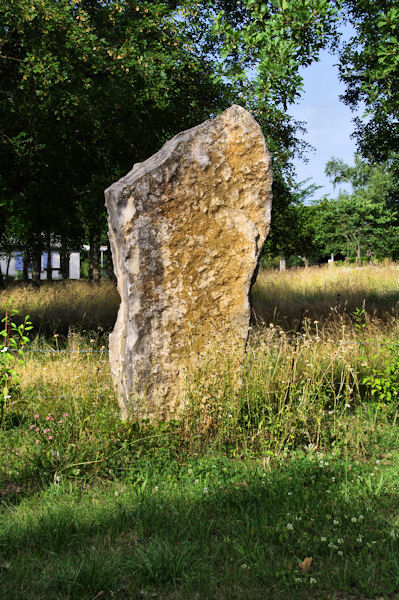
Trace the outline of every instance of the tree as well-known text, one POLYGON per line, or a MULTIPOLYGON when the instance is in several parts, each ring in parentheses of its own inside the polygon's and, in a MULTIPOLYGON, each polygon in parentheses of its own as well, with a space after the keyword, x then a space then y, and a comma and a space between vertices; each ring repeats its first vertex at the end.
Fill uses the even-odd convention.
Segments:
POLYGON ((348 20, 355 29, 355 33, 348 43, 344 44, 340 56, 340 77, 347 87, 346 92, 342 97, 345 103, 354 109, 363 103, 366 108, 366 120, 356 119, 356 135, 362 155, 374 162, 380 162, 387 159, 390 153, 399 151, 399 123, 397 118, 399 102, 399 9, 396 0, 345 0, 344 4, 346 8, 348 20))
POLYGON ((343 181, 350 182, 353 187, 353 194, 340 193, 336 200, 327 198, 313 204, 316 242, 324 253, 341 253, 349 257, 355 256, 359 265, 363 256, 396 257, 399 251, 399 208, 392 192, 397 189, 397 184, 388 163, 371 166, 357 156, 353 167, 347 165, 337 158, 327 162, 326 172, 335 184, 343 181))
POLYGON ((397 217, 391 211, 387 211, 383 203, 366 196, 362 197, 356 194, 340 193, 336 201, 326 198, 316 206, 318 214, 315 218, 317 224, 315 238, 321 249, 325 254, 331 253, 335 254, 340 253, 348 257, 355 256, 358 264, 362 264, 362 257, 368 256, 385 257, 391 256, 394 248, 397 244, 396 240, 399 232, 398 228, 391 225, 392 217, 397 217))
MULTIPOLYGON (((295 185, 292 189, 286 189, 286 203, 283 209, 275 213, 271 231, 266 241, 264 249, 264 260, 276 256, 283 258, 287 258, 294 257, 295 260, 299 259, 307 265, 312 260, 317 259, 318 250, 314 243, 314 228, 312 207, 307 204, 314 194, 320 187, 306 180, 295 185)), ((280 185, 284 185, 281 181, 280 185)))
POLYGON ((350 166, 346 164, 340 159, 333 158, 327 163, 325 171, 327 175, 335 186, 342 182, 350 183, 355 193, 365 194, 367 189, 367 194, 376 200, 380 199, 389 208, 399 212, 399 154, 394 153, 390 153, 389 158, 381 163, 371 164, 359 156, 361 155, 355 155, 354 165, 350 166))

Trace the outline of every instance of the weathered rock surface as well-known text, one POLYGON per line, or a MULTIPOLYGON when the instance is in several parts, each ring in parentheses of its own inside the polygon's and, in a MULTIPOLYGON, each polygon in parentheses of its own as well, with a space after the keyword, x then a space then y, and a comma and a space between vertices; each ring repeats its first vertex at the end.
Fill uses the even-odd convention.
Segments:
POLYGON ((115 328, 110 337, 110 364, 124 417, 171 418, 181 407, 182 399, 179 373, 183 354, 189 345, 197 350, 210 338, 239 340, 243 346, 247 337, 250 317, 249 292, 261 250, 269 228, 272 194, 271 160, 259 125, 244 108, 234 105, 216 118, 177 135, 145 162, 136 164, 130 172, 104 192, 109 216, 109 236, 121 303, 115 328))

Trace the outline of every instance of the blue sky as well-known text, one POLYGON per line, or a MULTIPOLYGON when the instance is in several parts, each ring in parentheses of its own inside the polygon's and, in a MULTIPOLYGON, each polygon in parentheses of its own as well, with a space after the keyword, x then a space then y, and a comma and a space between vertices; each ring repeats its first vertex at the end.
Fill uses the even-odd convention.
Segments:
POLYGON ((350 189, 344 186, 334 189, 324 173, 325 164, 332 157, 342 158, 346 162, 352 164, 356 146, 355 141, 350 136, 354 129, 352 121, 355 115, 343 102, 339 100, 339 95, 345 91, 345 87, 339 80, 337 67, 338 57, 323 51, 320 56, 320 61, 303 70, 302 75, 304 79, 304 90, 302 97, 296 105, 291 105, 289 109, 290 114, 298 120, 305 121, 308 133, 303 138, 315 148, 315 152, 308 152, 309 161, 306 165, 303 161, 296 160, 297 182, 310 178, 312 182, 323 187, 315 193, 314 199, 328 194, 333 197, 337 196, 339 189, 350 189))

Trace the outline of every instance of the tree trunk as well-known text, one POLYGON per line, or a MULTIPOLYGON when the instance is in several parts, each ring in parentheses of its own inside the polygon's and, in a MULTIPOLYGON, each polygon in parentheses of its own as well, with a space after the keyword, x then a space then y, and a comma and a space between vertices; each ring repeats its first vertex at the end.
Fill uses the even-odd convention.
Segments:
POLYGON ((106 252, 106 270, 109 278, 112 282, 116 283, 116 277, 114 272, 112 254, 109 245, 106 252))
POLYGON ((60 268, 62 279, 63 281, 69 279, 69 254, 68 250, 66 246, 63 242, 61 242, 60 255, 60 268))
POLYGON ((286 261, 284 257, 282 257, 281 259, 280 257, 279 270, 281 271, 285 271, 286 269, 286 261))
POLYGON ((89 282, 93 282, 93 237, 90 231, 89 237, 89 241, 88 260, 88 274, 89 282))
POLYGON ((47 262, 46 271, 47 279, 48 281, 52 281, 53 277, 52 276, 52 266, 51 245, 51 237, 49 234, 47 237, 47 246, 46 250, 47 256, 47 262))
POLYGON ((6 271, 5 276, 5 280, 8 284, 9 274, 9 270, 11 259, 11 254, 9 254, 7 258, 6 271))
POLYGON ((29 261, 29 257, 27 251, 25 250, 23 254, 23 280, 26 284, 29 281, 28 266, 29 261))
POLYGON ((100 281, 101 272, 100 267, 100 246, 97 239, 95 242, 93 250, 93 282, 95 283, 99 283, 100 281))
POLYGON ((305 268, 308 268, 309 266, 309 260, 304 256, 300 256, 301 259, 304 264, 305 268))
POLYGON ((89 274, 89 281, 95 283, 99 283, 100 279, 100 249, 99 236, 95 235, 94 233, 90 233, 89 238, 89 254, 88 258, 89 262, 89 266, 88 270, 89 274))
POLYGON ((0 289, 4 289, 5 288, 5 284, 2 272, 1 265, 0 263, 0 289))
POLYGON ((361 266, 361 248, 359 243, 356 247, 356 259, 358 266, 361 266))
POLYGON ((36 285, 40 285, 41 265, 41 249, 39 248, 34 248, 32 255, 32 282, 36 285))

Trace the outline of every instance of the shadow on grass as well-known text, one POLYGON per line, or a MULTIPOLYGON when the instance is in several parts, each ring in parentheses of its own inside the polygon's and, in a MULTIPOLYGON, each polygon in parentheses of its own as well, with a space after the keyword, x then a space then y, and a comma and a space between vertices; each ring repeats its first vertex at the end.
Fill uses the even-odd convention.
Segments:
POLYGON ((18 312, 14 319, 17 324, 21 323, 26 315, 29 314, 34 327, 32 334, 47 337, 51 337, 56 333, 62 336, 67 336, 70 330, 81 332, 105 331, 110 332, 114 326, 120 302, 119 294, 112 282, 104 281, 97 285, 85 281, 60 282, 44 283, 38 288, 24 284, 15 284, 0 293, 0 315, 2 315, 2 306, 11 297, 13 306, 18 312))
MULTIPOLYGON (((328 321, 350 316, 355 309, 365 307, 371 317, 387 321, 399 315, 399 290, 384 288, 389 283, 382 281, 378 290, 365 283, 350 286, 346 280, 330 285, 327 280, 324 287, 312 287, 311 278, 306 286, 294 288, 289 283, 279 279, 277 273, 273 278, 254 285, 253 292, 253 312, 256 322, 274 323, 287 331, 295 330, 302 313, 311 320, 318 320, 322 324, 328 321)), ((20 316, 15 318, 16 322, 21 322, 26 314, 29 314, 34 325, 33 334, 50 337, 57 333, 66 337, 71 329, 78 332, 111 331, 114 326, 120 302, 118 292, 112 283, 104 281, 99 285, 92 285, 85 281, 45 283, 38 289, 22 284, 17 284, 0 293, 0 309, 11 296, 20 316)))
POLYGON ((377 319, 385 323, 390 323, 399 316, 399 290, 395 291, 390 290, 372 291, 366 288, 353 290, 347 290, 343 288, 341 292, 331 291, 327 289, 323 290, 300 292, 300 291, 286 295, 283 288, 276 293, 272 289, 269 296, 266 289, 254 286, 252 308, 255 323, 273 323, 287 332, 295 331, 302 315, 312 321, 317 320, 321 327, 326 324, 342 320, 352 320, 352 316, 355 310, 364 308, 371 319, 377 319))
POLYGON ((302 458, 267 473, 253 465, 237 462, 233 469, 227 459, 199 465, 194 462, 177 471, 152 471, 151 477, 120 481, 106 487, 100 485, 83 490, 52 487, 43 495, 24 502, 17 508, 3 508, 0 531, 0 597, 10 600, 122 598, 229 598, 233 599, 276 598, 332 598, 355 598, 396 597, 399 592, 399 518, 399 494, 395 470, 382 470, 380 475, 363 472, 365 468, 336 460, 330 463, 319 459, 302 458), (307 556, 313 559, 308 572, 297 567, 307 556))

